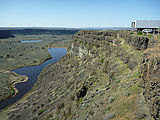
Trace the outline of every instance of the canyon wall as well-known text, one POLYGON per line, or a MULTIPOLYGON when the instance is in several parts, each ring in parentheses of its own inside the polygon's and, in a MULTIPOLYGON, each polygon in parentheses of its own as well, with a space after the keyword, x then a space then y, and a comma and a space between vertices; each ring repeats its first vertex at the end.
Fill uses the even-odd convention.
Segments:
POLYGON ((8 118, 17 120, 24 119, 32 119, 73 120, 102 120, 107 120, 111 119, 118 120, 146 120, 159 119, 159 77, 160 79, 159 49, 158 42, 152 38, 145 36, 137 36, 133 31, 105 31, 87 30, 85 31, 79 31, 73 35, 73 42, 68 48, 68 53, 57 63, 49 65, 41 74, 36 84, 30 93, 26 95, 23 99, 16 104, 10 107, 9 112, 7 112, 8 118))

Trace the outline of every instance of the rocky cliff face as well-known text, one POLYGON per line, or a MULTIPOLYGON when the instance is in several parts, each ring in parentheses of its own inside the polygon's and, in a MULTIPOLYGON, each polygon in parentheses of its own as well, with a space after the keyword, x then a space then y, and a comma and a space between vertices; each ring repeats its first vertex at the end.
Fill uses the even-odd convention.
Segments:
POLYGON ((146 102, 147 102, 150 109, 150 113, 153 115, 156 120, 159 120, 160 116, 160 45, 158 45, 154 47, 146 50, 144 53, 144 56, 142 60, 140 72, 141 72, 142 84, 143 89, 144 89, 143 93, 145 97, 146 102))
POLYGON ((156 42, 148 37, 136 36, 132 33, 128 31, 78 31, 73 37, 73 41, 71 45, 68 49, 70 52, 57 63, 48 66, 41 74, 38 81, 32 91, 16 104, 10 107, 8 111, 0 115, 4 118, 19 120, 24 119, 35 119, 70 120, 107 120, 111 119, 118 120, 136 120, 140 119, 145 120, 159 119, 159 97, 158 99, 159 91, 159 58, 155 57, 152 61, 152 56, 146 56, 142 61, 143 51, 147 48, 153 46, 156 42))

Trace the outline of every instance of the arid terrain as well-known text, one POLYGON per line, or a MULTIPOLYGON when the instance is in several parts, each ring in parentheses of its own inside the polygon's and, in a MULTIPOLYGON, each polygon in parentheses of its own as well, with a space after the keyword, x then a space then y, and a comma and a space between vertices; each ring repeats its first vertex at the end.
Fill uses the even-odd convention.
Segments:
POLYGON ((21 76, 10 71, 17 68, 26 66, 37 65, 50 58, 51 57, 47 50, 50 46, 55 46, 56 41, 58 45, 60 41, 62 45, 67 43, 72 39, 72 35, 71 34, 75 31, 65 30, 64 31, 58 30, 31 30, 33 29, 25 30, 18 30, 14 29, 16 30, 0 30, 0 80, 0 101, 5 99, 11 96, 15 95, 16 91, 13 87, 15 83, 22 82, 26 81, 27 78, 25 76, 21 76), (31 42, 26 43, 20 42, 23 41, 32 41, 35 40, 33 41, 40 40, 43 42, 31 42))
POLYGON ((42 120, 40 119, 49 120, 121 120, 159 120, 160 116, 159 112, 160 110, 160 102, 159 94, 160 84, 159 80, 160 76, 160 36, 137 35, 137 33, 133 31, 116 31, 108 30, 110 31, 92 30, 83 30, 73 34, 72 41, 67 44, 56 44, 67 48, 68 53, 59 62, 51 64, 44 69, 32 90, 20 100, 13 105, 0 112, 0 119, 5 120, 7 119, 12 120, 42 120))

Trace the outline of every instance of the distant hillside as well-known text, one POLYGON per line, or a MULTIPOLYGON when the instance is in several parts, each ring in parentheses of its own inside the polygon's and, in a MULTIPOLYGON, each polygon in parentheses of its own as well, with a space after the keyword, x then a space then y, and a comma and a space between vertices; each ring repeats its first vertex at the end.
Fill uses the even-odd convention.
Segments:
POLYGON ((35 35, 42 34, 54 34, 58 35, 65 34, 73 34, 77 32, 79 30, 56 30, 42 29, 24 29, 22 30, 11 30, 12 35, 13 34, 17 34, 28 35, 29 34, 30 35, 35 34, 33 35, 37 34, 35 35))
POLYGON ((13 37, 15 36, 13 35, 12 35, 10 31, 6 30, 0 30, 0 39, 8 38, 13 37))
POLYGON ((85 28, 81 28, 81 30, 136 30, 134 28, 128 27, 89 27, 85 28))

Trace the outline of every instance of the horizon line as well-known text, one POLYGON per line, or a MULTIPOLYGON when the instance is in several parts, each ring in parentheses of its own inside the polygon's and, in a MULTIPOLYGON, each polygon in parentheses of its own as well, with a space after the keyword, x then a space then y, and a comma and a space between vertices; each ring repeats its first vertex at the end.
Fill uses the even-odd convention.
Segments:
POLYGON ((19 28, 131 28, 133 27, 125 26, 113 26, 107 27, 103 26, 91 27, 63 27, 59 26, 59 27, 54 26, 56 27, 52 26, 0 26, 0 28, 16 28, 14 27, 19 28))

